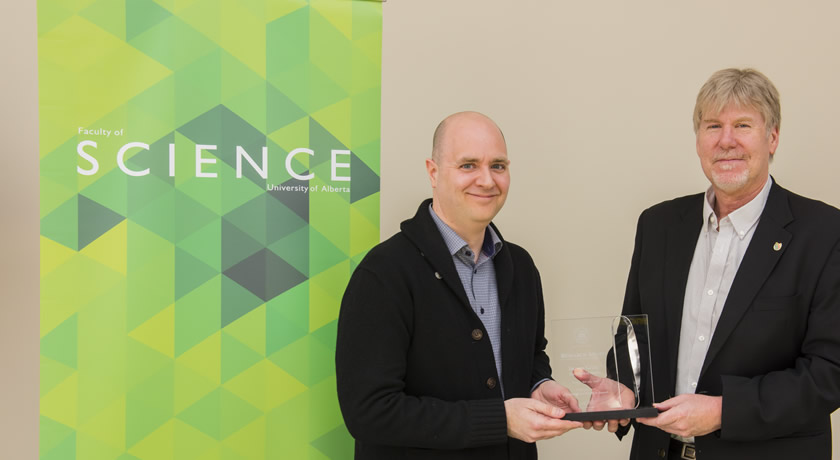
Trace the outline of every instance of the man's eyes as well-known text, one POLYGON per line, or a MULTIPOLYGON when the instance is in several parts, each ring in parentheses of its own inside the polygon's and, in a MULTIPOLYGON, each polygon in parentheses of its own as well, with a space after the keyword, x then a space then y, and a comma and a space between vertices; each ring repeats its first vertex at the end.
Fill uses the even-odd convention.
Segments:
MULTIPOLYGON (((708 130, 713 129, 719 129, 721 128, 721 124, 715 123, 711 123, 706 126, 707 131, 708 130)), ((751 128, 751 125, 748 123, 738 123, 734 125, 737 128, 751 128)))
MULTIPOLYGON (((490 165, 490 169, 499 171, 503 171, 507 169, 507 165, 503 163, 495 163, 490 165)), ((477 169, 478 165, 474 163, 464 163, 459 166, 460 169, 465 170, 473 170, 477 169)))

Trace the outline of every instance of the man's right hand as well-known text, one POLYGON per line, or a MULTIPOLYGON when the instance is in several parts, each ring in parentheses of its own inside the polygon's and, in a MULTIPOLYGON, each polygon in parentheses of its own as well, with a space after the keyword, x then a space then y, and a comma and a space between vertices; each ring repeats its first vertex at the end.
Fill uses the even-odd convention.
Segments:
POLYGON ((532 398, 514 398, 504 401, 506 413, 508 436, 530 443, 561 435, 572 429, 584 427, 582 423, 569 421, 560 419, 565 415, 565 411, 560 408, 532 398))
MULTIPOLYGON (((573 375, 581 382, 589 386, 592 391, 591 398, 587 407, 587 411, 604 411, 626 409, 632 409, 635 405, 635 393, 624 385, 608 378, 596 376, 583 369, 578 368, 573 371, 573 375)), ((606 425, 609 432, 616 432, 619 426, 629 425, 630 419, 614 419, 589 422, 584 422, 584 429, 594 428, 599 431, 606 425)))

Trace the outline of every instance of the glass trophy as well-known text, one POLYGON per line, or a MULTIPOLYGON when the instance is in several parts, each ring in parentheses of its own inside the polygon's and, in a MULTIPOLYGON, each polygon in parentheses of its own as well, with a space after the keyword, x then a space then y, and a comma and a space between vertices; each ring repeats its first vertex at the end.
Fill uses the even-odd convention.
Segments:
POLYGON ((563 419, 577 421, 592 421, 648 417, 655 417, 659 412, 653 407, 654 397, 647 314, 611 317, 597 317, 555 320, 551 321, 552 366, 554 379, 569 390, 578 401, 581 412, 568 412, 563 419))

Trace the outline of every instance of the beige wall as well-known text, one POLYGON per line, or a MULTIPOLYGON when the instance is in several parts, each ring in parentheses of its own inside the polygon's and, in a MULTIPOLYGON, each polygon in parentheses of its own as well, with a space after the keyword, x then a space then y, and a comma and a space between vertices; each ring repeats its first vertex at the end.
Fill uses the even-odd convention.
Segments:
POLYGON ((3 166, 0 170, 0 447, 0 457, 14 459, 36 459, 38 450, 38 364, 39 360, 38 263, 39 200, 38 175, 36 48, 36 9, 34 1, 3 2, 0 9, 0 137, 2 144, 0 151, 3 166))
MULTIPOLYGON (((835 136, 838 126, 840 33, 835 24, 840 11, 838 2, 732 1, 679 2, 669 1, 581 1, 391 0, 384 4, 382 135, 382 237, 397 232, 399 222, 413 214, 420 199, 431 194, 422 161, 429 153, 434 125, 448 113, 468 109, 483 111, 500 123, 510 146, 512 185, 508 203, 496 220, 506 238, 524 245, 534 257, 543 276, 548 319, 620 312, 638 214, 647 207, 676 196, 703 191, 707 185, 695 155, 691 115, 697 90, 713 71, 730 66, 754 66, 767 74, 781 91, 783 112, 780 147, 771 170, 780 184, 799 193, 840 206, 840 163, 835 136)), ((629 442, 619 443, 607 434, 581 431, 539 444, 544 458, 626 458, 629 442)), ((840 418, 835 414, 836 451, 840 451, 840 418)))
MULTIPOLYGON (((713 70, 730 66, 754 66, 769 75, 782 93, 783 119, 780 148, 771 170, 781 185, 840 207, 839 162, 833 137, 838 123, 840 33, 835 26, 840 4, 827 0, 799 3, 786 1, 706 2, 640 1, 575 2, 474 0, 391 0, 384 4, 382 139, 382 235, 391 235, 429 192, 423 166, 433 128, 445 114, 466 109, 480 110, 495 118, 505 131, 512 160, 513 187, 507 206, 496 220, 506 237, 530 249, 544 277, 548 319, 618 312, 631 253, 636 216, 649 205, 679 195, 701 191, 706 185, 694 154, 690 116, 697 89, 713 70)), ((3 63, 0 120, 5 168, 0 173, 0 255, 0 438, 5 458, 35 458, 37 450, 38 328, 37 212, 38 202, 34 2, 4 2, 0 10, 0 58, 3 63)), ((625 458, 629 443, 618 443, 606 434, 580 431, 539 445, 544 458, 625 458)), ((840 440, 840 420, 835 413, 835 440, 840 440)))

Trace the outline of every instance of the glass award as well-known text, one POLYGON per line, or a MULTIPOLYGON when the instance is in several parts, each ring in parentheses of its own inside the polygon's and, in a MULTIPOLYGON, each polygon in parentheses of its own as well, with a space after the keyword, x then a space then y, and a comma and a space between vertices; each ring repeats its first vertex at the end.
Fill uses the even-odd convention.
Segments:
POLYGON ((597 317, 553 320, 551 324, 552 366, 554 379, 569 390, 578 402, 581 412, 568 412, 563 419, 577 421, 593 421, 647 417, 655 417, 659 412, 653 407, 654 397, 647 314, 611 317, 597 317))

